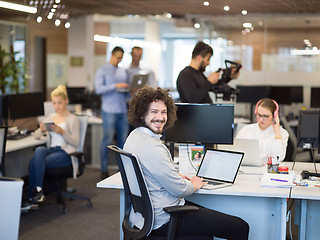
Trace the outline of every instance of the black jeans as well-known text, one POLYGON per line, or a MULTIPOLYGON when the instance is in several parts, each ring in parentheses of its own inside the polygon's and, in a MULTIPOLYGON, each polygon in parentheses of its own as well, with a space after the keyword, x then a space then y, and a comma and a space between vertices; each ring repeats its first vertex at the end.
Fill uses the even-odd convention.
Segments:
MULTIPOLYGON (((245 221, 238 217, 233 216, 198 206, 200 210, 196 212, 186 213, 180 218, 176 234, 176 237, 191 236, 193 235, 198 236, 202 236, 217 237, 226 239, 231 240, 247 240, 249 232, 249 225, 245 221)), ((161 235, 166 235, 168 226, 168 223, 167 223, 152 232, 152 234, 161 235)), ((192 205, 196 205, 189 202, 185 204, 192 205)))

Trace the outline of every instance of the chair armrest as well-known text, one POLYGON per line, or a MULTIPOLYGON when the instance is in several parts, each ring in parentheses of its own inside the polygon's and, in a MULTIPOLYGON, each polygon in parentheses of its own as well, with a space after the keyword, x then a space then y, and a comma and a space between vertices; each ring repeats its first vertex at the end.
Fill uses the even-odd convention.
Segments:
POLYGON ((170 220, 168 226, 168 230, 166 239, 169 240, 174 240, 178 224, 178 221, 179 217, 186 213, 193 212, 195 212, 199 210, 199 208, 195 206, 185 205, 183 206, 175 206, 167 207, 163 208, 164 211, 170 214, 170 220))
POLYGON ((199 210, 199 208, 195 206, 185 205, 181 206, 175 206, 167 207, 163 208, 163 210, 171 215, 181 215, 185 213, 191 212, 195 212, 199 210))
POLYGON ((73 152, 68 154, 71 156, 73 156, 77 157, 85 155, 85 152, 73 152))

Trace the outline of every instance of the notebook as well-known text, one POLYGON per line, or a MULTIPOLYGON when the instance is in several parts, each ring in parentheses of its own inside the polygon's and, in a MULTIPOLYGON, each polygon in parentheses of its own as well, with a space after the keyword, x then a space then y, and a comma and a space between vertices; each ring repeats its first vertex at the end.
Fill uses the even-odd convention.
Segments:
POLYGON ((147 84, 149 77, 149 75, 147 74, 137 74, 135 75, 134 75, 131 81, 129 88, 118 88, 117 91, 122 92, 134 92, 138 90, 147 84))
POLYGON ((207 149, 200 165, 196 174, 196 176, 203 178, 209 184, 207 184, 201 188, 208 189, 214 189, 226 187, 230 186, 234 183, 242 161, 244 154, 243 152, 238 152, 221 150, 213 149, 207 149))
POLYGON ((245 139, 235 138, 233 144, 234 145, 224 145, 220 144, 218 145, 218 149, 228 150, 235 151, 240 151, 245 153, 245 155, 242 164, 244 166, 256 166, 258 167, 263 165, 263 163, 261 160, 260 156, 260 152, 259 141, 255 139, 245 139))

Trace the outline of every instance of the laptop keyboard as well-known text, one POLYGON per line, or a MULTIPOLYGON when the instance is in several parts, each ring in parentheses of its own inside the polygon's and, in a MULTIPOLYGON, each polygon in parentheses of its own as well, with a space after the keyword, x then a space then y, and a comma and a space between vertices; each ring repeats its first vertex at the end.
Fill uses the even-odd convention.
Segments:
POLYGON ((208 181, 208 184, 213 185, 219 185, 224 183, 220 182, 208 181))

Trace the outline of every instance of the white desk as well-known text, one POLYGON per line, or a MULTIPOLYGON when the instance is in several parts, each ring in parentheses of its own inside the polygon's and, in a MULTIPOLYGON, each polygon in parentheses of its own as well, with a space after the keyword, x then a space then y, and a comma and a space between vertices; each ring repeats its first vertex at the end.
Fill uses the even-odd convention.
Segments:
MULTIPOLYGON (((289 196, 290 188, 261 188, 259 180, 260 175, 250 174, 239 174, 235 184, 231 187, 214 190, 200 190, 188 197, 187 200, 194 202, 205 207, 213 209, 241 217, 249 223, 250 229, 249 239, 254 240, 258 239, 261 240, 280 239, 285 240, 286 236, 286 221, 287 199, 289 196)), ((120 173, 118 173, 96 184, 98 188, 107 188, 120 189, 120 239, 122 239, 123 234, 121 228, 124 215, 124 193, 120 173)), ((258 171, 262 171, 260 168, 258 171)))
MULTIPOLYGON (((312 240, 319 239, 319 235, 320 233, 319 229, 320 221, 320 187, 311 187, 295 186, 292 190, 290 197, 296 199, 295 210, 295 223, 299 225, 299 240, 305 240, 303 239, 312 240)), ((313 163, 297 162, 294 168, 296 175, 301 173, 302 170, 307 170, 311 172, 315 172, 314 165, 313 163)), ((320 164, 316 164, 318 172, 320 172, 320 164)))
POLYGON ((22 139, 14 140, 7 140, 6 145, 5 161, 5 165, 6 175, 10 177, 19 178, 28 175, 28 167, 29 161, 33 156, 34 153, 33 148, 43 144, 47 142, 44 140, 37 140, 32 136, 28 136, 22 139))

